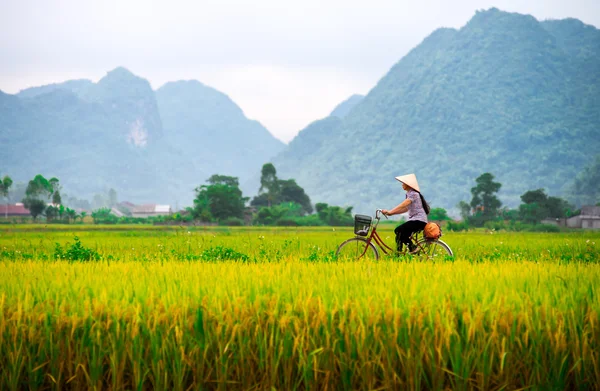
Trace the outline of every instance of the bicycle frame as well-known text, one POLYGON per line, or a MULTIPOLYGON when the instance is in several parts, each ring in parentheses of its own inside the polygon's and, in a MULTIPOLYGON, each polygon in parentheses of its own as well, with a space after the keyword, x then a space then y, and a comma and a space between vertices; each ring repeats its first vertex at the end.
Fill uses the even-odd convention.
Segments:
MULTIPOLYGON (((365 249, 359 258, 363 256, 366 252, 369 246, 373 241, 375 246, 376 245, 387 255, 395 251, 392 247, 388 246, 379 235, 377 232, 377 228, 382 214, 382 210, 377 208, 375 219, 376 221, 373 226, 370 233, 367 238, 367 246, 365 246, 365 249)), ((424 249, 419 242, 418 238, 419 232, 414 232, 410 237, 410 239, 417 247, 419 252, 424 249)), ((388 217, 384 215, 386 218, 388 217)))

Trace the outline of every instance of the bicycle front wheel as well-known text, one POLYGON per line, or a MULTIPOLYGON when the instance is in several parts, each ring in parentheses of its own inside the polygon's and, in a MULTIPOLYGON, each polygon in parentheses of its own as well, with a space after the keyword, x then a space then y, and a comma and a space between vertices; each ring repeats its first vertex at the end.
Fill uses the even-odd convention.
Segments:
POLYGON ((432 240, 422 239, 418 241, 418 245, 421 249, 417 255, 425 259, 436 260, 442 260, 451 257, 453 257, 453 253, 451 249, 447 244, 440 240, 432 240))
POLYGON ((336 257, 341 260, 377 260, 379 256, 377 249, 374 245, 363 238, 356 237, 344 241, 338 248, 336 252, 336 257))

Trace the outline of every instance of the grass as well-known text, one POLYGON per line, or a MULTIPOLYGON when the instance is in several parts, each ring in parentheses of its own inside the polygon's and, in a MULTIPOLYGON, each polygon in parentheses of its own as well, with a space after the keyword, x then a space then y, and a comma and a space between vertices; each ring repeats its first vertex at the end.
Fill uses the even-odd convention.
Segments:
MULTIPOLYGON (((38 232, 5 227, 0 228, 0 369, 0 389, 359 389, 592 389, 600 387, 599 319, 600 237, 598 233, 541 234, 485 233, 447 234, 442 238, 453 248, 456 258, 440 262, 417 262, 412 259, 385 258, 377 262, 338 262, 332 254, 339 243, 351 235, 351 228, 285 229, 140 229, 136 226, 124 231, 80 230, 73 232, 50 228, 38 232), (96 253, 99 257, 67 256, 67 249, 73 254, 96 253)), ((382 236, 391 243, 392 228, 382 236)))

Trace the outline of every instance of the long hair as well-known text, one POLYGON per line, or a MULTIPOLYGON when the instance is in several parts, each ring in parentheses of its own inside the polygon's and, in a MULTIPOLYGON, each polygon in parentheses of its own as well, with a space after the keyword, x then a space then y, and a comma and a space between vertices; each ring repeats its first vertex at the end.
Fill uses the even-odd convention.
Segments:
POLYGON ((430 212, 430 208, 429 204, 428 204, 423 196, 420 192, 418 192, 420 196, 422 203, 422 205, 427 216, 430 212))

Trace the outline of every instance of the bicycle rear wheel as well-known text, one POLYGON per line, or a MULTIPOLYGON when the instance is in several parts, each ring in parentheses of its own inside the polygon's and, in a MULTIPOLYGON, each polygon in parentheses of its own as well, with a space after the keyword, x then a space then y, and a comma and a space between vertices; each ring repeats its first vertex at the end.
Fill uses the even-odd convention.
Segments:
POLYGON ((432 240, 422 239, 418 241, 418 246, 422 249, 416 254, 424 259, 437 260, 441 260, 453 257, 453 253, 451 249, 447 244, 440 240, 432 240))
POLYGON ((356 237, 344 241, 338 248, 336 252, 336 257, 340 260, 377 260, 379 257, 378 251, 374 245, 363 238, 356 237))

